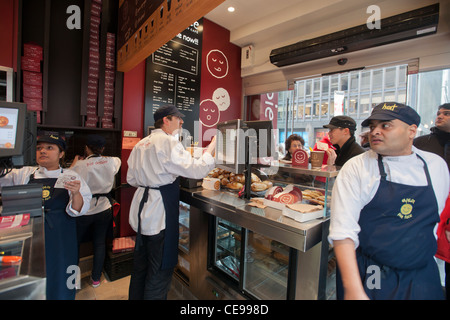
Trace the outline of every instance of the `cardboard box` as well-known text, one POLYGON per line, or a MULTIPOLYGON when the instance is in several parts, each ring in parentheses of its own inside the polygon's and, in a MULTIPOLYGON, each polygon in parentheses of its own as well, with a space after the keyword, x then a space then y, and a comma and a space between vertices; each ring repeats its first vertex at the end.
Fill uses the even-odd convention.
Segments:
POLYGON ((42 99, 38 98, 33 98, 23 97, 23 102, 27 104, 27 110, 32 111, 42 111, 43 108, 42 103, 42 99))
POLYGON ((22 58, 21 56, 21 66, 22 70, 23 70, 41 73, 41 60, 37 58, 23 56, 22 58))
POLYGON ((25 43, 24 46, 23 51, 23 55, 26 57, 37 59, 40 61, 44 60, 43 59, 43 48, 40 46, 36 44, 30 43, 25 43))
POLYGON ((291 218, 299 222, 306 222, 315 219, 323 217, 324 211, 323 206, 322 208, 312 212, 304 213, 285 207, 282 211, 283 215, 291 218))
POLYGON ((24 97, 33 98, 42 98, 42 86, 35 86, 27 84, 23 84, 23 95, 24 97))
POLYGON ((25 71, 24 69, 23 74, 23 84, 25 84, 37 86, 42 86, 42 73, 38 72, 25 71))

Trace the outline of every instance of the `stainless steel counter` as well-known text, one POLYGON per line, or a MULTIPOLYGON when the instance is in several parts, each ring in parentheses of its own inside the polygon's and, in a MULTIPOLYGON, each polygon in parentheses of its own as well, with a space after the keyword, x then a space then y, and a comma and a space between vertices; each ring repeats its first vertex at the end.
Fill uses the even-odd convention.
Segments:
POLYGON ((328 218, 315 219, 307 222, 301 223, 283 215, 281 210, 269 207, 263 209, 248 205, 250 200, 240 199, 236 193, 225 191, 221 191, 205 190, 201 188, 195 189, 183 189, 184 192, 188 192, 194 201, 193 205, 208 213, 264 235, 298 250, 305 252, 314 246, 322 240, 322 223, 328 220, 328 218))
POLYGON ((45 259, 44 216, 31 218, 26 226, 0 230, 0 247, 2 251, 8 249, 18 252, 22 258, 20 265, 15 266, 16 276, 7 276, 0 280, 0 299, 14 300, 18 299, 23 300, 38 300, 45 299, 46 284, 45 259))

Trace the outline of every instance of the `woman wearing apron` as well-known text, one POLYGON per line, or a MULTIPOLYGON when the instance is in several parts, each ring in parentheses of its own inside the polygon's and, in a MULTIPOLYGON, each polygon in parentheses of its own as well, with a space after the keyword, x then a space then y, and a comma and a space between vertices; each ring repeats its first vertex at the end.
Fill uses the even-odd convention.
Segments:
POLYGON ((339 174, 333 187, 329 241, 333 243, 338 263, 337 284, 337 299, 443 299, 443 294, 439 273, 434 257, 437 248, 435 230, 449 190, 449 174, 446 164, 439 156, 416 149, 412 144, 421 117, 410 107, 396 103, 384 103, 375 107, 370 117, 361 124, 364 126, 369 125, 371 150, 348 161, 339 174))
POLYGON ((71 266, 77 266, 78 256, 76 226, 74 218, 87 212, 91 198, 90 190, 84 181, 80 178, 78 174, 70 170, 65 170, 60 167, 60 160, 64 157, 66 145, 62 138, 55 134, 42 136, 38 138, 36 150, 36 161, 40 167, 26 167, 13 170, 0 180, 1 186, 28 184, 28 183, 41 184, 43 188, 43 201, 45 221, 45 255, 47 284, 46 289, 47 300, 74 300, 76 291, 74 285, 69 278, 73 273, 71 266), (69 178, 63 187, 56 185, 57 179, 69 178))

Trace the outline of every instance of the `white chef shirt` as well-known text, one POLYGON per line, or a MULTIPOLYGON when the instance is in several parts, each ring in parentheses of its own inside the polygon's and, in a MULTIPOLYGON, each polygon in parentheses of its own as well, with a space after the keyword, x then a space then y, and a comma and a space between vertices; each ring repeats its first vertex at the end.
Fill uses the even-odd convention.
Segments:
MULTIPOLYGON (((344 164, 337 177, 332 190, 330 230, 328 240, 332 244, 334 240, 341 240, 348 238, 353 240, 356 248, 359 244, 358 234, 361 230, 358 222, 361 210, 370 202, 377 192, 380 182, 380 174, 377 160, 379 155, 371 149, 364 153, 353 158, 344 164)), ((449 191, 449 173, 447 165, 442 158, 432 153, 420 150, 413 146, 411 155, 403 156, 386 156, 382 158, 388 181, 413 186, 426 186, 427 182, 423 163, 416 154, 420 155, 426 161, 432 183, 440 214, 443 210, 449 191)))
MULTIPOLYGON (((35 179, 46 178, 57 178, 62 175, 61 168, 54 170, 50 170, 50 171, 43 167, 27 167, 29 166, 18 169, 14 169, 8 174, 0 179, 0 186, 6 186, 21 185, 28 184, 30 177, 34 171, 35 179)), ((80 188, 80 193, 83 198, 83 206, 79 212, 72 208, 72 198, 70 190, 69 192, 70 199, 65 211, 71 216, 75 217, 83 215, 88 211, 90 205, 91 199, 91 192, 88 186, 84 180, 77 173, 70 169, 63 169, 63 173, 69 173, 77 177, 77 180, 80 180, 81 183, 80 188)))
MULTIPOLYGON (((173 183, 178 176, 196 179, 200 179, 204 177, 214 168, 215 164, 214 158, 210 154, 205 152, 200 159, 194 159, 189 152, 185 150, 181 143, 173 136, 166 133, 161 129, 157 129, 152 131, 151 135, 144 138, 135 145, 127 161, 128 165, 127 182, 131 185, 138 188, 134 194, 130 208, 129 221, 131 227, 137 232, 138 226, 138 213, 139 205, 145 189, 142 187, 157 187, 173 183)), ((141 233, 144 235, 154 235, 165 229, 165 211, 161 194, 159 190, 155 190, 149 189, 148 199, 143 208, 141 215, 141 233)))
MULTIPOLYGON (((100 194, 109 193, 112 189, 114 185, 114 178, 121 166, 121 160, 116 157, 108 157, 100 156, 100 157, 92 155, 83 160, 78 160, 71 169, 76 172, 85 180, 93 194, 100 194)), ((90 208, 86 215, 90 215, 105 211, 112 206, 111 205, 107 197, 99 197, 98 200, 94 197, 90 204, 90 208)))

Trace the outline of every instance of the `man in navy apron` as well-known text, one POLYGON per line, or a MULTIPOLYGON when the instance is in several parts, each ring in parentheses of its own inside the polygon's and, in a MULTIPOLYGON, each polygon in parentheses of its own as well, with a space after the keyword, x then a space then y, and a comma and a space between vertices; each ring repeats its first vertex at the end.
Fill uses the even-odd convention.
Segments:
POLYGON ((167 105, 157 109, 154 114, 155 128, 150 135, 140 141, 133 149, 128 160, 127 183, 138 188, 134 194, 130 209, 129 220, 131 227, 137 232, 132 274, 130 282, 129 295, 130 300, 144 299, 153 300, 166 299, 169 289, 174 268, 178 261, 179 219, 179 176, 197 179, 205 177, 214 167, 215 162, 212 155, 215 149, 215 137, 200 159, 194 160, 174 135, 180 130, 183 123, 183 116, 174 105, 167 105))
POLYGON ((411 108, 402 104, 387 101, 375 107, 370 117, 363 122, 362 126, 369 126, 371 150, 350 160, 341 170, 333 187, 329 241, 333 243, 338 263, 337 284, 337 299, 443 299, 443 293, 438 269, 434 257, 437 247, 434 229, 439 221, 439 215, 444 206, 449 187, 449 174, 445 161, 433 154, 421 151, 411 146, 421 117, 411 108))

